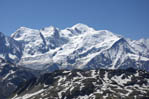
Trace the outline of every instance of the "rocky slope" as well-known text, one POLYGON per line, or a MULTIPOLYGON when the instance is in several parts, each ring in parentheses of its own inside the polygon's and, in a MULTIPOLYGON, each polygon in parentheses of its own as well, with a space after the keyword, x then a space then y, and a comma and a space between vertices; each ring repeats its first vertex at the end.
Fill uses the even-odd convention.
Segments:
POLYGON ((21 58, 22 54, 21 43, 17 42, 17 41, 10 37, 5 36, 4 34, 0 32, 0 57, 6 59, 8 61, 14 62, 18 62, 21 58))
POLYGON ((12 63, 8 63, 8 62, 1 58, 0 59, 0 99, 8 99, 9 96, 19 87, 24 83, 34 77, 36 77, 29 71, 25 70, 25 68, 17 67, 13 64, 12 63))
POLYGON ((114 70, 107 70, 103 69, 97 70, 85 70, 87 71, 79 70, 74 70, 70 71, 66 70, 62 70, 56 71, 52 73, 45 74, 38 79, 36 78, 30 80, 20 88, 16 90, 14 94, 13 99, 145 99, 149 98, 149 73, 141 70, 137 70, 130 68, 129 69, 123 70, 118 70, 120 69, 114 70))

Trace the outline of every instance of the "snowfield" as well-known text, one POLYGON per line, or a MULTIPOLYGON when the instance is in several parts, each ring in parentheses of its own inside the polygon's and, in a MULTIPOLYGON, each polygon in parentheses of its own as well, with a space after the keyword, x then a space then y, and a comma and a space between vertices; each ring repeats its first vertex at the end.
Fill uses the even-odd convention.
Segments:
POLYGON ((22 66, 33 69, 38 70, 43 70, 47 69, 50 71, 51 67, 53 72, 54 69, 85 69, 108 68, 112 69, 133 67, 136 68, 149 70, 149 39, 132 40, 123 37, 113 33, 107 30, 96 30, 84 24, 80 24, 80 23, 62 30, 57 28, 53 26, 46 27, 39 30, 35 29, 25 28, 27 27, 21 27, 9 37, 4 36, 1 32, 1 38, 2 42, 6 42, 6 44, 1 44, 4 49, 8 52, 0 51, 0 56, 10 61, 16 62, 18 66, 22 66))

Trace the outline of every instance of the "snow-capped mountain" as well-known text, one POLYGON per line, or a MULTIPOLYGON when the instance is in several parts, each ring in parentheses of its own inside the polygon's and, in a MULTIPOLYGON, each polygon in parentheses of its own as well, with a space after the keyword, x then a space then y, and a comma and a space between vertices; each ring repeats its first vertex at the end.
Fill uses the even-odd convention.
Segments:
POLYGON ((59 69, 83 69, 108 68, 112 69, 123 68, 132 67, 136 68, 149 70, 149 40, 147 39, 135 40, 131 40, 115 34, 107 30, 96 30, 86 25, 82 24, 77 24, 73 26, 62 30, 52 26, 43 28, 39 30, 26 28, 27 27, 22 27, 18 29, 11 35, 11 39, 12 39, 19 43, 22 46, 19 46, 21 50, 18 65, 20 65, 34 69, 41 70, 46 70, 48 69, 54 71, 52 70, 59 69))
POLYGON ((74 70, 70 71, 66 70, 62 70, 56 71, 52 73, 45 74, 40 77, 33 80, 30 80, 17 90, 14 94, 12 99, 114 99, 143 99, 148 99, 149 95, 149 73, 141 70, 137 70, 130 68, 129 69, 123 70, 118 70, 120 69, 114 70, 107 70, 103 69, 97 70, 90 70, 86 71, 80 70, 74 70))
POLYGON ((118 35, 111 32, 107 30, 96 30, 86 25, 82 24, 77 24, 62 30, 52 26, 43 28, 39 30, 22 27, 18 29, 9 37, 5 36, 4 34, 0 33, 0 56, 6 60, 0 59, 0 90, 3 90, 0 94, 0 98, 4 99, 5 98, 11 97, 12 93, 16 94, 15 98, 23 99, 27 97, 34 97, 38 99, 40 97, 46 97, 50 94, 45 92, 50 92, 51 98, 54 99, 54 97, 59 98, 69 97, 74 98, 99 97, 108 97, 111 93, 118 98, 123 97, 135 96, 140 97, 137 93, 148 96, 149 91, 148 90, 148 73, 144 71, 139 71, 131 70, 127 69, 131 67, 137 69, 141 69, 149 71, 149 39, 132 40, 118 35), (41 74, 48 72, 54 72, 52 73, 43 75, 38 79, 32 74, 41 74), (116 69, 125 69, 127 70, 94 70, 99 68, 116 69), (77 69, 84 69, 82 70, 94 69, 89 71, 74 70, 77 69), (73 70, 71 71, 66 71, 64 69, 73 70), (50 84, 56 85, 53 88, 50 84), (99 94, 101 91, 101 94, 106 93, 102 96, 99 94), (85 85, 77 85, 77 83, 83 84, 85 85), (64 90, 67 94, 62 94, 64 90), (87 91, 86 92, 86 88, 91 90, 87 91), (100 91, 96 92, 98 88, 100 91), (64 70, 58 70, 63 68, 64 70), (67 84, 67 87, 63 87, 67 84), (116 88, 112 87, 116 85, 116 88), (105 90, 106 87, 109 90, 105 90), (118 91, 119 93, 114 93, 118 91), (94 88, 90 88, 90 86, 94 88), (38 90, 42 88, 42 90, 38 90), (107 91, 109 94, 107 95, 107 91), (121 89, 124 88, 124 90, 121 89), (95 94, 98 93, 98 95, 95 94))

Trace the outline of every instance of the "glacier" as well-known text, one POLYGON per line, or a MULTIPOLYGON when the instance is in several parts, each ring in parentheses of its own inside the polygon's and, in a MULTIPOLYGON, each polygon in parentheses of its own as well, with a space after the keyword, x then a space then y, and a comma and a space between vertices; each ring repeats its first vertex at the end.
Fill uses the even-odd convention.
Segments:
POLYGON ((133 68, 149 70, 149 39, 132 40, 116 34, 108 30, 97 30, 84 24, 79 23, 71 27, 68 27, 62 30, 56 27, 52 26, 46 27, 38 30, 36 29, 32 29, 25 27, 21 27, 14 32, 9 38, 1 33, 0 34, 1 42, 0 51, 0 57, 4 58, 12 62, 13 62, 19 66, 21 66, 37 70, 47 70, 52 71, 58 69, 86 69, 107 68, 111 69, 126 68, 133 67, 133 68))

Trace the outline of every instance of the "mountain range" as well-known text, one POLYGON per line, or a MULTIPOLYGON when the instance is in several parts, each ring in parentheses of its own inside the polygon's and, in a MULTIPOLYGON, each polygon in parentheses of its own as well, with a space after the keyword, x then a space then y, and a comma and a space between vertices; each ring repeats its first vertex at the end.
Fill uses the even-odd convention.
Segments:
POLYGON ((21 27, 14 32, 9 38, 2 33, 0 33, 0 57, 1 57, 19 66, 20 66, 37 70, 43 70, 52 71, 60 69, 70 69, 68 70, 77 69, 96 69, 98 68, 119 69, 123 68, 124 69, 131 67, 139 69, 143 69, 149 71, 149 39, 132 40, 113 33, 107 30, 96 30, 84 24, 79 23, 71 27, 66 28, 61 30, 55 27, 51 26, 40 29, 41 30, 27 28, 25 27, 21 27))
POLYGON ((53 26, 46 27, 39 30, 35 29, 31 29, 26 27, 21 27, 14 32, 11 36, 6 36, 0 32, 0 91, 0 99, 39 99, 43 98, 54 99, 88 99, 92 98, 94 99, 117 98, 117 99, 121 98, 130 99, 138 97, 137 99, 148 98, 149 90, 149 73, 148 75, 149 67, 149 39, 132 40, 111 32, 107 30, 96 30, 84 24, 79 23, 71 27, 66 28, 62 30, 53 26))

